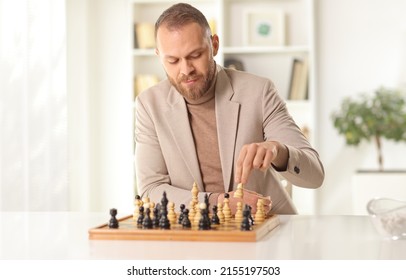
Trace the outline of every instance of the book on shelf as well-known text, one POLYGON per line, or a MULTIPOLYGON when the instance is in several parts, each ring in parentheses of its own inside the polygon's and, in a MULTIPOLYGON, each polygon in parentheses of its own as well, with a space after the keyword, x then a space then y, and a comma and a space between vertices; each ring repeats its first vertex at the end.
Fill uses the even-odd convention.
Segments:
POLYGON ((306 59, 302 59, 294 58, 293 60, 292 67, 290 84, 288 98, 290 100, 306 100, 308 97, 308 64, 306 59))
POLYGON ((134 26, 134 48, 147 49, 155 48, 154 25, 155 24, 144 22, 140 23, 135 23, 134 26))
POLYGON ((134 79, 134 96, 136 97, 138 94, 152 86, 158 83, 159 81, 158 77, 156 75, 148 74, 138 74, 140 75, 136 75, 134 79))

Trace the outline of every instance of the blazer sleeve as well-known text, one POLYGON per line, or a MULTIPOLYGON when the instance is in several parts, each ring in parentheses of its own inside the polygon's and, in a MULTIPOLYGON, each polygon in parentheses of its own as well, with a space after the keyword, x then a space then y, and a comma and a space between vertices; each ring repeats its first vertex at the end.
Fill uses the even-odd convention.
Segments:
POLYGON ((279 171, 281 175, 294 185, 309 188, 317 188, 322 185, 324 178, 324 168, 317 152, 311 145, 307 139, 303 134, 289 113, 285 103, 280 96, 272 82, 270 82, 265 85, 263 92, 263 117, 264 135, 265 141, 277 141, 283 144, 288 148, 289 154, 287 169, 283 171, 279 171))

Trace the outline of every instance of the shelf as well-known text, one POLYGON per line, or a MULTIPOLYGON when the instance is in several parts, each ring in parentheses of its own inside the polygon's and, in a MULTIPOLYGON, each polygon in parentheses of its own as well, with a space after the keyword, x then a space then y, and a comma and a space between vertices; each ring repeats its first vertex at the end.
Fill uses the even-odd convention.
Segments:
POLYGON ((234 47, 224 47, 223 49, 223 53, 226 54, 276 54, 280 53, 285 54, 305 54, 309 52, 309 47, 307 46, 286 46, 268 47, 264 47, 260 46, 256 47, 255 46, 251 47, 245 46, 238 46, 234 47))

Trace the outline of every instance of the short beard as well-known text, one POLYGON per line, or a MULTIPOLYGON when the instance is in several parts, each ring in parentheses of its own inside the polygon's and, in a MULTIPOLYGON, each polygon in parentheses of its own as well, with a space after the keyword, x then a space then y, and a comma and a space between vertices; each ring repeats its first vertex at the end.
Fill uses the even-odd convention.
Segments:
POLYGON ((216 68, 213 60, 213 64, 209 68, 206 76, 201 74, 193 73, 187 76, 184 75, 177 79, 176 81, 167 75, 167 77, 170 82, 182 96, 189 100, 197 100, 205 95, 209 90, 213 80, 215 76, 215 70, 216 68), (202 86, 193 88, 189 90, 181 86, 183 81, 192 80, 196 78, 200 78, 203 77, 202 86))

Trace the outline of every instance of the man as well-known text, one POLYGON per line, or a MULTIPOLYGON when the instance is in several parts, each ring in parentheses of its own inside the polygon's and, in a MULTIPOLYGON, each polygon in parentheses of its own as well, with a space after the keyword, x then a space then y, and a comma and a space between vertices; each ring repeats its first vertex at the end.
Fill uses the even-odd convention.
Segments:
POLYGON ((243 202, 252 206, 254 213, 258 198, 267 200, 267 206, 272 199, 272 212, 280 214, 295 214, 296 210, 289 196, 280 184, 279 174, 295 185, 311 188, 317 188, 322 184, 324 177, 324 170, 317 153, 310 145, 288 113, 284 102, 280 97, 272 82, 267 79, 247 73, 224 68, 216 64, 214 58, 218 52, 219 44, 219 37, 211 32, 207 20, 200 11, 187 4, 177 4, 164 11, 155 24, 156 51, 167 75, 167 79, 141 93, 136 100, 136 173, 139 193, 143 196, 148 196, 154 201, 159 201, 165 190, 169 199, 177 204, 183 203, 187 206, 191 198, 191 189, 195 181, 199 189, 199 200, 208 193, 211 205, 224 201, 224 193, 229 193, 231 206, 235 208, 238 198, 234 198, 233 193, 239 183, 244 184, 244 195, 243 202))

